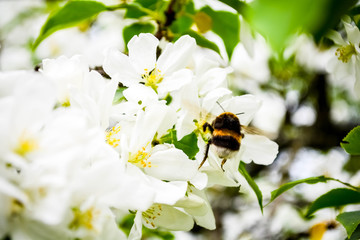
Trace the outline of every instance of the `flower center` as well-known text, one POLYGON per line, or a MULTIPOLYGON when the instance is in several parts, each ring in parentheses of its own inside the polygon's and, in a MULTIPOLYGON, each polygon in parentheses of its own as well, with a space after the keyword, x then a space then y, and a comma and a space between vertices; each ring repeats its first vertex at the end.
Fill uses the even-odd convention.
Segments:
POLYGON ((354 45, 350 43, 350 44, 340 47, 336 50, 335 54, 341 62, 347 63, 351 58, 353 54, 356 54, 356 51, 354 45))
POLYGON ((129 162, 141 168, 146 168, 146 167, 150 168, 152 167, 152 163, 148 160, 150 158, 151 154, 147 152, 146 151, 146 147, 147 146, 143 147, 135 154, 131 154, 128 161, 129 162))
POLYGON ((116 134, 118 134, 120 130, 120 126, 113 126, 111 129, 106 131, 106 143, 107 143, 113 147, 115 148, 119 145, 120 139, 116 137, 116 134))
POLYGON ((92 208, 89 209, 85 211, 81 211, 79 208, 75 207, 73 209, 72 207, 73 216, 74 216, 72 221, 69 223, 68 228, 72 230, 76 230, 80 228, 81 227, 83 227, 90 230, 94 229, 92 222, 96 213, 94 209, 92 208))
POLYGON ((24 156, 30 152, 31 152, 39 148, 38 143, 35 139, 25 132, 23 132, 20 136, 18 140, 18 143, 14 150, 16 153, 22 156, 24 156))
POLYGON ((67 99, 61 103, 61 106, 64 107, 70 107, 70 100, 67 99))
POLYGON ((154 204, 154 205, 144 212, 143 211, 142 216, 147 224, 151 224, 152 227, 156 227, 155 226, 154 220, 158 217, 161 216, 162 210, 162 206, 159 204, 154 204))
POLYGON ((158 87, 158 84, 162 82, 163 78, 163 75, 162 75, 160 70, 155 68, 151 71, 149 73, 147 69, 145 69, 145 74, 142 75, 142 77, 145 81, 145 85, 150 87, 154 89, 156 91, 158 87))
POLYGON ((205 124, 208 122, 204 119, 200 119, 199 121, 196 119, 194 119, 195 127, 196 125, 195 133, 196 135, 200 135, 205 142, 206 142, 210 139, 211 135, 211 133, 209 129, 207 127, 204 132, 204 124, 205 124))
POLYGON ((11 209, 10 211, 12 216, 15 216, 20 214, 24 209, 24 204, 18 200, 16 199, 12 199, 11 201, 11 205, 10 209, 11 209))

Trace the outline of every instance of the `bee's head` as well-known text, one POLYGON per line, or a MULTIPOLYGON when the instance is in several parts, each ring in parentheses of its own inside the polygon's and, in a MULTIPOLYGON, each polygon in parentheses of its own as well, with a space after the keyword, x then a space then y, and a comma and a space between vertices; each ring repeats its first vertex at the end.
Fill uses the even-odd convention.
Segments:
POLYGON ((212 124, 213 128, 216 129, 225 129, 234 131, 238 133, 240 133, 241 129, 241 127, 239 119, 235 114, 229 112, 225 112, 216 117, 212 124))

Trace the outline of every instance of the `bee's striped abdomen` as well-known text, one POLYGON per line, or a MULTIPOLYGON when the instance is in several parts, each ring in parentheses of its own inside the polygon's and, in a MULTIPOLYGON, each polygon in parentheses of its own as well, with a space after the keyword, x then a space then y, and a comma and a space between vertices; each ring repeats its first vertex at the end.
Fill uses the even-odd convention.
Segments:
POLYGON ((226 129, 219 130, 215 129, 213 133, 212 140, 211 142, 216 146, 226 148, 230 150, 235 151, 239 150, 240 146, 241 138, 241 134, 235 132, 230 130, 224 130, 226 129))

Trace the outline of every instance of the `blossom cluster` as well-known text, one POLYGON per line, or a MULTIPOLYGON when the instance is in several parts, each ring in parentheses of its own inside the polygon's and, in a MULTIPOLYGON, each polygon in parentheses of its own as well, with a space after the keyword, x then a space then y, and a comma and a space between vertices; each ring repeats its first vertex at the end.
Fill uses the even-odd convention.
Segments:
POLYGON ((69 58, 62 56, 56 59, 44 59, 39 71, 17 71, 0 73, 0 143, 0 238, 25 239, 141 239, 142 227, 189 231, 196 224, 208 229, 216 229, 215 219, 205 190, 214 185, 232 186, 236 187, 246 183, 238 170, 240 162, 268 165, 272 163, 278 152, 278 145, 264 136, 245 133, 239 151, 221 167, 222 160, 211 145, 207 161, 199 168, 212 133, 203 128, 204 123, 209 122, 224 111, 236 113, 242 125, 248 126, 261 104, 254 95, 233 96, 227 85, 227 76, 232 69, 222 67, 216 56, 203 49, 198 48, 194 39, 186 35, 181 37, 174 43, 161 42, 151 34, 141 34, 132 38, 128 45, 128 55, 112 48, 106 51, 103 66, 106 75, 91 69, 85 58, 79 55, 69 58), (134 214, 134 222, 128 237, 118 226, 120 220, 129 213, 134 214))

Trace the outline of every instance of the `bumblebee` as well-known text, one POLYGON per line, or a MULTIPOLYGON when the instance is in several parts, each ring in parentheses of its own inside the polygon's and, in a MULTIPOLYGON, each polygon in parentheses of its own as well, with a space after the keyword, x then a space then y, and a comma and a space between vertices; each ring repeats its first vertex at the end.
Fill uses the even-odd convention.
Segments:
POLYGON ((205 155, 199 167, 199 170, 208 157, 209 149, 211 144, 214 145, 218 156, 223 159, 221 165, 222 170, 224 171, 223 166, 227 160, 235 155, 240 149, 241 141, 244 137, 244 135, 242 132, 242 126, 238 117, 234 114, 230 112, 223 112, 215 118, 213 122, 210 125, 207 121, 202 127, 205 133, 208 129, 211 134, 211 138, 209 139, 205 150, 205 155))

